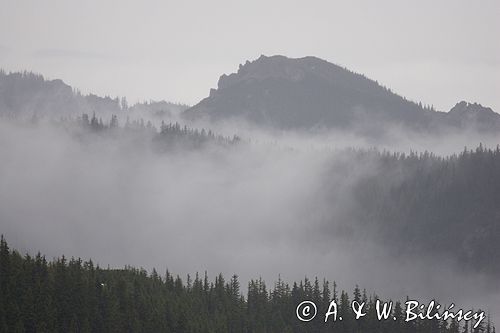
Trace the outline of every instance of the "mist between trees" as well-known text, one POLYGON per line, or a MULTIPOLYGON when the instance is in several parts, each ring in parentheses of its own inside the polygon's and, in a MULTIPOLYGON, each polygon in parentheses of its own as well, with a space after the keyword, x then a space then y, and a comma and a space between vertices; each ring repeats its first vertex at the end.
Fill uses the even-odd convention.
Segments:
MULTIPOLYGON (((359 144, 364 139, 338 136, 310 136, 300 142, 315 143, 295 147, 296 137, 283 135, 280 141, 266 133, 255 132, 251 139, 236 130, 230 135, 231 127, 214 131, 197 129, 174 123, 158 123, 110 118, 103 120, 90 115, 56 121, 35 118, 28 121, 2 119, 0 123, 0 216, 2 231, 21 253, 41 251, 54 258, 63 253, 69 256, 91 258, 103 265, 169 268, 182 275, 198 271, 222 272, 226 277, 236 273, 244 284, 257 275, 270 282, 280 274, 288 280, 299 280, 306 276, 326 276, 351 289, 356 283, 370 290, 378 290, 389 298, 398 299, 408 295, 425 299, 434 298, 487 310, 495 317, 498 312, 498 248, 499 148, 490 144, 446 154, 376 149, 359 144), (348 148, 350 142, 361 148, 348 148)), ((429 138, 414 145, 430 145, 429 138)))

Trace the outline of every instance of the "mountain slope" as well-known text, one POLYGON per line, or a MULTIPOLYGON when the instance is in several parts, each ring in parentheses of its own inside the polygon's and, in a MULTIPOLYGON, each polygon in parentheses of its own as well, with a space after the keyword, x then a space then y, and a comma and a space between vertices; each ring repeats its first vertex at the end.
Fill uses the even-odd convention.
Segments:
POLYGON ((138 103, 129 107, 125 99, 103 97, 92 94, 83 95, 61 80, 46 80, 43 76, 29 72, 17 73, 6 73, 0 70, 0 115, 27 116, 68 116, 85 113, 89 114, 96 113, 100 115, 123 114, 127 110, 127 115, 152 116, 159 117, 176 115, 187 109, 186 105, 170 103, 166 101, 138 103))
POLYGON ((212 89, 209 96, 185 112, 184 116, 189 119, 206 118, 213 120, 240 118, 262 125, 281 128, 312 128, 316 127, 337 128, 354 128, 382 130, 385 124, 399 125, 418 130, 434 129, 440 126, 455 126, 464 117, 449 117, 445 112, 437 112, 432 109, 410 101, 360 74, 356 74, 341 67, 315 57, 308 57, 293 59, 282 56, 261 57, 256 60, 240 66, 238 72, 220 77, 217 89, 212 89))

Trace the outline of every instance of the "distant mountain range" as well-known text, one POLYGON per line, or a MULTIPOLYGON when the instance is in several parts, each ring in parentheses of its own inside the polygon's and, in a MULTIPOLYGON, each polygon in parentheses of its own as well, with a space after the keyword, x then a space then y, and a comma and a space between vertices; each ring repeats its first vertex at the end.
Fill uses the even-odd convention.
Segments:
POLYGON ((46 80, 43 76, 29 72, 15 73, 6 73, 0 70, 0 115, 33 116, 67 116, 96 113, 100 115, 123 114, 126 110, 128 115, 138 114, 163 117, 177 115, 189 107, 186 105, 171 103, 163 101, 139 103, 129 106, 125 98, 102 97, 92 94, 84 95, 59 79, 53 80, 46 80))
POLYGON ((500 115, 490 109, 474 103, 460 102, 448 112, 435 111, 433 107, 414 102, 396 94, 377 82, 316 57, 293 59, 278 55, 269 57, 264 56, 240 66, 237 73, 220 76, 217 89, 212 89, 209 96, 192 107, 163 101, 140 103, 129 106, 125 99, 96 96, 92 94, 84 95, 60 80, 47 80, 42 76, 28 72, 8 74, 0 70, 0 114, 51 116, 65 116, 86 113, 95 113, 101 115, 120 114, 156 117, 162 118, 181 115, 185 120, 206 119, 213 121, 242 119, 261 126, 283 129, 342 129, 373 134, 383 133, 390 125, 417 131, 430 132, 453 129, 474 129, 482 131, 500 131, 500 115))
POLYGON ((471 127, 483 130, 500 130, 500 115, 478 104, 459 103, 448 113, 436 111, 431 107, 416 103, 396 94, 372 80, 341 67, 315 57, 307 57, 295 59, 277 55, 269 57, 263 56, 254 61, 241 65, 236 73, 220 76, 217 89, 212 89, 209 96, 182 114, 188 119, 206 118, 214 121, 241 118, 260 125, 287 129, 334 128, 352 128, 371 131, 383 130, 386 124, 399 125, 416 130, 428 131, 444 127, 459 128, 471 127))

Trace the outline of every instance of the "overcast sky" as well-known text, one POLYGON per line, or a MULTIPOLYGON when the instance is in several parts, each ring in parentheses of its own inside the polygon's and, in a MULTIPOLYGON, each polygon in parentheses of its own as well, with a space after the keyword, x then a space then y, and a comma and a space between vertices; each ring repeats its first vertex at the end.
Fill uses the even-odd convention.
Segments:
POLYGON ((33 70, 51 78, 60 78, 85 92, 94 92, 101 95, 126 96, 132 101, 138 100, 161 99, 192 104, 207 96, 210 88, 215 87, 220 74, 234 72, 240 63, 265 55, 281 54, 293 57, 313 55, 363 73, 409 98, 433 105, 440 110, 448 110, 459 100, 478 101, 500 113, 500 45, 498 37, 500 30, 500 2, 496 0, 422 0, 418 1, 384 0, 273 1, 267 0, 238 1, 231 0, 193 1, 186 0, 166 1, 144 0, 140 1, 0 0, 0 66, 8 71, 24 69, 33 70))

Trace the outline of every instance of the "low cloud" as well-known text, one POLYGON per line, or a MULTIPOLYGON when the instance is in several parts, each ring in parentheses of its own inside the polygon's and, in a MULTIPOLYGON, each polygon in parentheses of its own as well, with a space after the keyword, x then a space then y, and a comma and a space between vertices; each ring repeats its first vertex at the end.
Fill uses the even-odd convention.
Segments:
MULTIPOLYGON (((220 272, 240 275, 244 285, 248 279, 263 276, 270 285, 280 275, 290 281, 315 276, 336 280, 343 288, 351 288, 358 284, 383 296, 402 299, 407 295, 427 299, 434 297, 442 301, 483 308, 500 314, 497 294, 491 292, 493 284, 490 278, 476 274, 458 273, 446 258, 412 257, 394 255, 388 248, 365 237, 361 231, 347 238, 341 233, 324 232, 325 215, 330 224, 341 223, 335 219, 336 212, 349 198, 349 184, 372 167, 368 163, 350 171, 351 179, 341 172, 332 172, 332 168, 343 155, 320 146, 319 139, 309 138, 318 148, 294 147, 295 136, 283 135, 281 144, 269 145, 271 136, 259 134, 259 143, 227 148, 215 147, 186 152, 154 153, 149 146, 131 138, 81 137, 60 127, 45 124, 35 128, 0 122, 0 227, 10 244, 22 252, 41 251, 51 257, 63 255, 91 258, 102 266, 120 267, 127 265, 171 271, 183 275, 207 270, 212 277, 220 272), (338 190, 325 200, 325 179, 338 190)), ((443 144, 443 151, 451 148, 443 144)))

